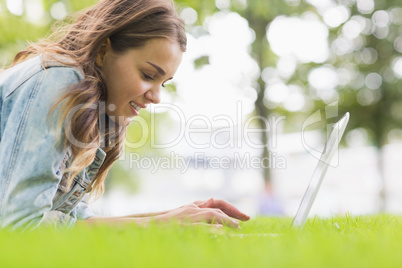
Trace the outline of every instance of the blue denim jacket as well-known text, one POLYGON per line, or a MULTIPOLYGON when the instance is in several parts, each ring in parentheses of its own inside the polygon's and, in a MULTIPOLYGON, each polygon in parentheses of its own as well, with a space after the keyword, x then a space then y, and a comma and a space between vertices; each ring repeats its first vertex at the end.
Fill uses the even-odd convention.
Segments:
MULTIPOLYGON (((66 180, 62 176, 62 170, 71 160, 60 141, 60 135, 47 120, 47 115, 55 100, 65 88, 80 81, 84 76, 81 70, 67 66, 43 56, 37 56, 7 70, 0 75, 0 228, 9 227, 13 229, 20 229, 33 228, 47 224, 58 226, 73 226, 76 220, 86 219, 94 215, 86 203, 87 195, 83 193, 90 185, 106 155, 102 149, 98 148, 94 162, 77 176, 70 188, 66 188, 66 180)), ((57 108, 52 121, 56 122, 58 114, 57 108)))

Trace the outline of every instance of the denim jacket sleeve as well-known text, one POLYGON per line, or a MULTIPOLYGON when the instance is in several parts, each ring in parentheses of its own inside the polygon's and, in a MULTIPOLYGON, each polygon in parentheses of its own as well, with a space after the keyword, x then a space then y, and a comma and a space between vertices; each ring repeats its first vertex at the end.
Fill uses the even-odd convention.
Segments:
MULTIPOLYGON (((12 71, 3 73, 0 77, 0 193, 0 227, 23 228, 33 228, 43 223, 52 223, 73 225, 77 217, 82 218, 93 216, 86 204, 81 202, 70 215, 57 211, 51 210, 53 197, 54 197, 61 179, 61 175, 58 168, 65 155, 60 136, 52 126, 47 119, 48 112, 63 89, 83 78, 78 71, 70 67, 55 67, 44 69, 41 63, 40 57, 36 57, 14 67, 12 71)), ((55 116, 50 121, 56 126, 58 113, 56 108, 55 116)))
POLYGON ((76 216, 77 220, 84 220, 89 218, 95 216, 95 215, 91 209, 89 207, 86 201, 84 200, 83 200, 77 205, 76 210, 76 216))
POLYGON ((45 212, 43 216, 38 225, 39 226, 49 226, 57 228, 61 226, 71 226, 78 220, 84 220, 89 218, 95 216, 95 215, 84 200, 81 200, 72 212, 68 214, 62 212, 57 210, 49 210, 45 212))

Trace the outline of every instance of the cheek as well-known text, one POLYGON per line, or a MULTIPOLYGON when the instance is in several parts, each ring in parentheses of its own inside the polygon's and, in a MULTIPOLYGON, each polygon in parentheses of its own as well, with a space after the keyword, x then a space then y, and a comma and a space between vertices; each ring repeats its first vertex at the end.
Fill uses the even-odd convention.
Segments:
POLYGON ((150 87, 150 83, 143 80, 139 78, 133 78, 129 80, 126 80, 125 87, 127 91, 126 92, 132 96, 135 97, 141 95, 142 95, 147 91, 148 91, 150 87))
POLYGON ((106 86, 107 96, 108 94, 108 99, 115 101, 116 97, 118 97, 121 93, 122 83, 121 78, 118 72, 115 72, 111 70, 110 71, 104 74, 104 78, 106 86))
POLYGON ((118 90, 125 82, 125 81, 129 76, 130 78, 130 70, 128 70, 127 66, 126 68, 124 62, 117 60, 111 60, 105 64, 104 75, 105 81, 107 86, 114 91, 118 90))
POLYGON ((136 84, 138 84, 138 89, 136 90, 139 94, 143 94, 149 90, 151 86, 150 87, 150 83, 144 81, 140 81, 136 84))
POLYGON ((143 75, 134 69, 126 67, 122 68, 123 66, 115 65, 113 69, 109 69, 107 75, 105 75, 105 80, 107 87, 108 95, 116 101, 129 100, 144 94, 146 92, 151 88, 151 83, 145 80, 140 76, 143 75))

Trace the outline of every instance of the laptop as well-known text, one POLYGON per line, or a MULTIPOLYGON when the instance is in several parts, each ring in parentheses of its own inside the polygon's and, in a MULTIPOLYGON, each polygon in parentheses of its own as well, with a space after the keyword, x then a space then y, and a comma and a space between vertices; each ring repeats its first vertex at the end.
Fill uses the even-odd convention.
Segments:
POLYGON ((308 215, 314 202, 322 182, 326 174, 328 167, 330 164, 334 155, 338 148, 341 139, 343 135, 349 120, 349 113, 346 113, 339 121, 334 124, 331 130, 318 163, 314 171, 307 188, 301 201, 300 205, 292 223, 293 226, 302 229, 308 217, 308 215))
MULTIPOLYGON (((349 120, 349 113, 346 113, 340 120, 333 125, 326 142, 324 148, 317 165, 313 173, 308 186, 305 192, 298 209, 296 214, 291 225, 301 230, 304 226, 307 220, 309 213, 314 202, 322 182, 326 174, 328 167, 330 164, 334 155, 338 149, 338 146, 343 135, 349 120)), ((232 234, 232 236, 248 237, 249 236, 276 236, 280 234, 232 234)))

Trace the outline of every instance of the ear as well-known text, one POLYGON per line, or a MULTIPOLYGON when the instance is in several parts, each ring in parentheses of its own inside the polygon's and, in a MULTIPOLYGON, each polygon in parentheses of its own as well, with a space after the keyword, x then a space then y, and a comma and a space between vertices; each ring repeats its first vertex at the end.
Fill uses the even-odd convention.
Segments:
POLYGON ((97 66, 102 67, 103 67, 104 60, 108 52, 110 51, 111 47, 111 42, 109 38, 107 38, 102 44, 98 51, 97 56, 96 54, 95 62, 97 66))

